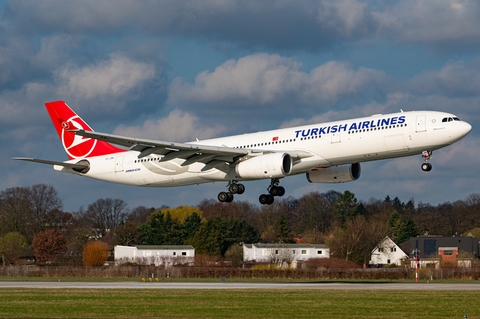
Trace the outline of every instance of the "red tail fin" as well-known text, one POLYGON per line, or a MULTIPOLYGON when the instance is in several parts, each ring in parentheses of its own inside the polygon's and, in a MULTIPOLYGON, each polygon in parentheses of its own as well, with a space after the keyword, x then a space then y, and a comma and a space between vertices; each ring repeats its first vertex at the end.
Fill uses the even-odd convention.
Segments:
POLYGON ((93 131, 87 123, 81 118, 63 101, 56 101, 52 102, 46 102, 45 105, 61 141, 70 160, 74 159, 90 157, 111 154, 125 151, 106 142, 80 136, 68 131, 72 130, 81 129, 88 131, 93 131))

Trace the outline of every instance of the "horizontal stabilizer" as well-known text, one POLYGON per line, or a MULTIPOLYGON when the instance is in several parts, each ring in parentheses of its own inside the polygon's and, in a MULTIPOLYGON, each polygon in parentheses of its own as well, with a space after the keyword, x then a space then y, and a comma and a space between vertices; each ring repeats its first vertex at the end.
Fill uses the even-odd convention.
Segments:
POLYGON ((85 168, 85 164, 80 164, 70 163, 55 161, 39 159, 22 157, 15 157, 10 159, 14 160, 18 160, 27 161, 45 164, 62 166, 73 169, 77 169, 77 170, 85 168))

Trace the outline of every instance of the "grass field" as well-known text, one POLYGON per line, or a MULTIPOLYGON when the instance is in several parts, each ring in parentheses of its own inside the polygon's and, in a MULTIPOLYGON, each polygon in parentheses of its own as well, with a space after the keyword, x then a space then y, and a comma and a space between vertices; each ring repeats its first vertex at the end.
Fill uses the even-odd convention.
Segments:
POLYGON ((334 290, 180 290, 137 290, 123 289, 119 290, 107 289, 0 289, 0 318, 243 318, 419 318, 463 318, 464 314, 468 314, 468 318, 480 318, 480 291, 388 291, 376 290, 368 291, 334 290))

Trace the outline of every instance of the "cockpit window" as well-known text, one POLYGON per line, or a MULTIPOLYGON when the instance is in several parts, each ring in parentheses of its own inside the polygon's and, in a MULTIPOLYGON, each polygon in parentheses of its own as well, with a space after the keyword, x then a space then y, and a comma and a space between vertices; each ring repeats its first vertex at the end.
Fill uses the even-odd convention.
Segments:
POLYGON ((462 121, 457 117, 446 117, 442 119, 442 122, 447 122, 458 121, 462 121))

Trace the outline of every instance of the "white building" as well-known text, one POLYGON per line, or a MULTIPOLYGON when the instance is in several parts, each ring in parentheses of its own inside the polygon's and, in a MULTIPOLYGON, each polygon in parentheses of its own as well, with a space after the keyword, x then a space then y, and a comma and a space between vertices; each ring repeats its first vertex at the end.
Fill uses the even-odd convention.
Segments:
POLYGON ((408 255, 392 240, 387 236, 386 236, 379 245, 374 248, 371 253, 370 265, 389 265, 394 264, 398 266, 402 266, 402 261, 408 260, 408 255))
POLYGON ((129 262, 140 264, 153 265, 157 266, 162 265, 169 266, 179 264, 190 264, 194 262, 195 250, 193 246, 189 245, 149 245, 127 246, 122 246, 118 245, 114 247, 114 259, 116 265, 129 262))
POLYGON ((292 267, 296 267, 297 261, 302 261, 314 258, 330 258, 330 250, 323 244, 243 244, 244 262, 265 262, 291 265, 292 267))

